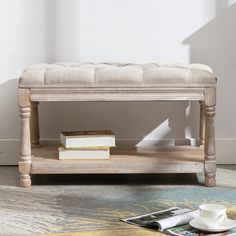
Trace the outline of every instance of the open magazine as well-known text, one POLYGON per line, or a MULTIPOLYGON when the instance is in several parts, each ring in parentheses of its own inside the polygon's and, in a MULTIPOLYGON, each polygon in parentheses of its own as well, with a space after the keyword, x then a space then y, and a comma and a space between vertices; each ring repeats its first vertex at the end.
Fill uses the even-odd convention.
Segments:
POLYGON ((212 235, 210 236, 236 235, 236 229, 230 230, 226 232, 218 233, 206 233, 200 232, 189 225, 189 222, 193 219, 199 216, 199 211, 195 210, 193 211, 187 208, 172 207, 167 209, 147 214, 129 218, 121 220, 124 222, 135 225, 148 228, 156 229, 168 235, 194 236, 198 236, 212 235))

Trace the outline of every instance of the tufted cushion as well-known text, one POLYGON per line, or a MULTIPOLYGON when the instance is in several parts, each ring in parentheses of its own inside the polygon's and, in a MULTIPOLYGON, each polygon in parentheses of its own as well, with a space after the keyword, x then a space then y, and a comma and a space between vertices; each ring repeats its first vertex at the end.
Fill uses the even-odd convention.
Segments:
POLYGON ((216 78, 211 68, 202 64, 193 64, 185 65, 181 64, 163 65, 155 64, 157 63, 144 64, 104 63, 97 64, 91 63, 58 63, 56 64, 39 64, 33 65, 25 69, 20 79, 20 87, 29 87, 27 88, 36 87, 210 87, 214 86, 216 82, 216 78))

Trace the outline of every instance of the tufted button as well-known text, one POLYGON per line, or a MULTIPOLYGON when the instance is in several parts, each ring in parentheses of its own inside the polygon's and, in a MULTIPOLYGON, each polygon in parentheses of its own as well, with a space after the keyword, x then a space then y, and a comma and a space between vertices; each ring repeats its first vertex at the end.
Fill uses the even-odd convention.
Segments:
POLYGON ((45 64, 38 64, 30 66, 25 69, 20 79, 19 86, 22 87, 63 87, 67 86, 76 87, 154 87, 168 87, 172 86, 177 87, 205 87, 214 86, 216 79, 212 70, 209 66, 201 64, 180 64, 162 65, 155 63, 140 64, 128 63, 67 63, 45 64))

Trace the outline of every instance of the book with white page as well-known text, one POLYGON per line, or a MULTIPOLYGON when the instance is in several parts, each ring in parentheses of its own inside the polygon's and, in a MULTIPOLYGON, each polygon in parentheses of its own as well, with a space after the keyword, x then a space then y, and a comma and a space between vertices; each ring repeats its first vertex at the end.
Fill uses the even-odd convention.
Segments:
POLYGON ((115 135, 112 131, 108 130, 97 130, 93 131, 82 131, 62 132, 60 134, 60 139, 61 145, 65 148, 79 148, 100 147, 114 147, 115 145, 115 135))
POLYGON ((110 157, 110 149, 108 148, 95 148, 71 149, 66 149, 62 147, 60 147, 59 149, 58 147, 59 155, 59 159, 62 160, 82 160, 105 159, 109 159, 110 157))

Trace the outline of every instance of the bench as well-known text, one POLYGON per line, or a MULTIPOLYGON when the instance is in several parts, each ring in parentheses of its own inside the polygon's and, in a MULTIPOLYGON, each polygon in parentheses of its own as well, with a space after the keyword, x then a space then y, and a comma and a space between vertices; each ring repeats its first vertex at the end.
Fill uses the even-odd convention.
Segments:
POLYGON ((106 63, 60 63, 56 64, 36 64, 25 69, 19 81, 19 100, 21 127, 19 168, 20 176, 20 187, 31 187, 31 174, 65 174, 76 173, 89 174, 100 173, 104 174, 119 173, 192 173, 205 172, 205 186, 215 186, 215 176, 216 168, 215 149, 214 120, 216 104, 216 77, 210 67, 202 64, 193 64, 185 65, 181 64, 161 65, 154 63, 144 64, 106 63), (200 101, 200 123, 199 146, 154 147, 150 148, 119 148, 112 150, 111 160, 58 160, 57 146, 40 146, 38 107, 39 102, 53 102, 67 101, 123 101, 200 101))

